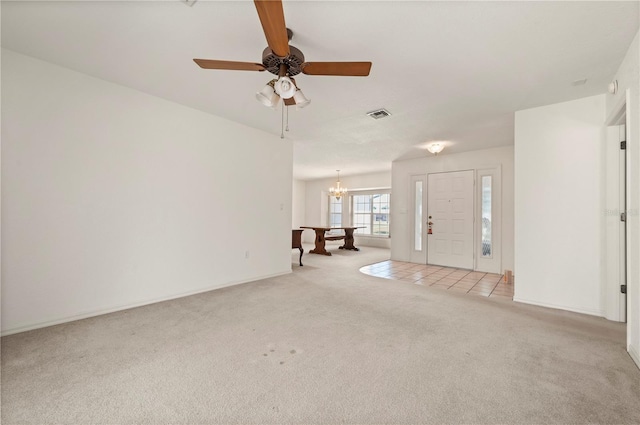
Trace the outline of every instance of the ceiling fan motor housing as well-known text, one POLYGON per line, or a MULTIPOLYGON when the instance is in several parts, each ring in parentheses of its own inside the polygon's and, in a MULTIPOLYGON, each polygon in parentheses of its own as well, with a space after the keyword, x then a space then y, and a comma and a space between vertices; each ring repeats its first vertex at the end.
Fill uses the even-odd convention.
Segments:
POLYGON ((302 72, 301 65, 305 62, 303 53, 296 47, 289 45, 290 54, 287 57, 283 58, 276 56, 269 47, 265 48, 262 57, 262 62, 266 69, 266 70, 275 75, 279 75, 280 67, 281 63, 287 66, 289 76, 294 76, 302 72))

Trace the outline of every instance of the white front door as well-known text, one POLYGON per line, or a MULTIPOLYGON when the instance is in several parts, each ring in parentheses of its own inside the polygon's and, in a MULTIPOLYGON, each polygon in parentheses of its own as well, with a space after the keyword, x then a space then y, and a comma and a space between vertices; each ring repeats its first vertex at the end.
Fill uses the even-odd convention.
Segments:
POLYGON ((428 174, 427 195, 428 200, 427 211, 427 219, 432 231, 428 233, 427 263, 431 264, 468 269, 474 269, 474 170, 428 174))

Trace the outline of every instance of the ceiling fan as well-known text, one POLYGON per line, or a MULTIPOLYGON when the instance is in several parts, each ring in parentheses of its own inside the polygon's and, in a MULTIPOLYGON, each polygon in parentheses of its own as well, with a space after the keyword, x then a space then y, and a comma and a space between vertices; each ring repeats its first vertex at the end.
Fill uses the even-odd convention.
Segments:
POLYGON ((262 63, 241 62, 205 59, 193 59, 202 69, 214 69, 252 71, 267 71, 278 76, 267 84, 260 92, 256 93, 256 97, 266 106, 275 107, 281 96, 286 106, 295 105, 302 108, 311 102, 304 96, 292 77, 300 73, 308 75, 341 76, 368 76, 372 62, 306 62, 303 53, 294 46, 288 45, 293 33, 285 24, 282 0, 254 0, 255 4, 267 42, 268 47, 263 50, 262 63))

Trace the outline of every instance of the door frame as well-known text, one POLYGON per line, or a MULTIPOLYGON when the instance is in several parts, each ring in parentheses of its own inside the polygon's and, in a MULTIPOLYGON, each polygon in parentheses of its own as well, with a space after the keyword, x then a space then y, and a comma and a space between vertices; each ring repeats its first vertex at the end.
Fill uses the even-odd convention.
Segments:
POLYGON ((500 164, 493 166, 472 169, 439 171, 431 173, 419 174, 411 174, 409 179, 410 213, 409 239, 410 245, 410 262, 422 264, 428 264, 428 257, 427 216, 425 215, 428 210, 427 175, 436 174, 443 172, 474 171, 474 264, 473 269, 478 271, 501 274, 502 270, 502 168, 500 164), (493 258, 488 261, 482 258, 481 240, 482 224, 481 219, 476 219, 482 216, 480 198, 481 200, 481 178, 486 175, 492 175, 492 242, 493 258), (421 179, 423 183, 423 187, 422 224, 423 252, 421 253, 415 250, 414 241, 415 225, 414 221, 415 207, 415 182, 421 179))
MULTIPOLYGON (((625 125, 625 140, 629 140, 630 130, 628 112, 629 90, 626 95, 605 122, 606 132, 604 151, 604 187, 605 191, 604 200, 604 246, 605 254, 604 269, 602 273, 602 307, 605 318, 613 321, 626 322, 629 306, 629 297, 621 293, 620 285, 629 283, 627 278, 630 271, 628 244, 630 234, 628 225, 624 225, 624 233, 619 232, 620 212, 627 213, 630 187, 630 159, 628 154, 624 154, 624 161, 620 160, 619 135, 619 129, 620 125, 625 125), (620 198, 624 198, 624 211, 620 211, 620 206, 623 202, 620 198), (610 203, 610 195, 612 195, 613 203, 610 203), (620 187, 624 184, 624 190, 620 187)), ((627 324, 627 341, 629 338, 629 324, 627 324)))

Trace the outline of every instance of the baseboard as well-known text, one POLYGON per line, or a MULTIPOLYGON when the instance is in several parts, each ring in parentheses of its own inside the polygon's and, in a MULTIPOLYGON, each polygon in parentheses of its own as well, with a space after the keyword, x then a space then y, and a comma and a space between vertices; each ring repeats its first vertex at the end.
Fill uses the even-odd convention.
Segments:
POLYGON ((372 236, 354 235, 355 241, 356 246, 370 247, 386 249, 391 249, 391 237, 372 236))
POLYGON ((628 347, 628 352, 630 356, 635 363, 638 368, 640 369, 640 354, 634 346, 630 345, 628 347))
POLYGON ((141 301, 129 304, 107 308, 60 318, 21 326, 4 330, 0 334, 0 336, 5 336, 65 323, 116 312, 138 307, 185 297, 224 288, 279 276, 291 273, 291 269, 283 272, 251 278, 246 280, 230 282, 220 285, 214 285, 196 290, 148 300, 141 301))
POLYGON ((601 310, 592 309, 569 306, 538 301, 514 297, 513 300, 514 301, 526 304, 568 311, 578 313, 600 317, 604 317, 604 312, 601 310))

